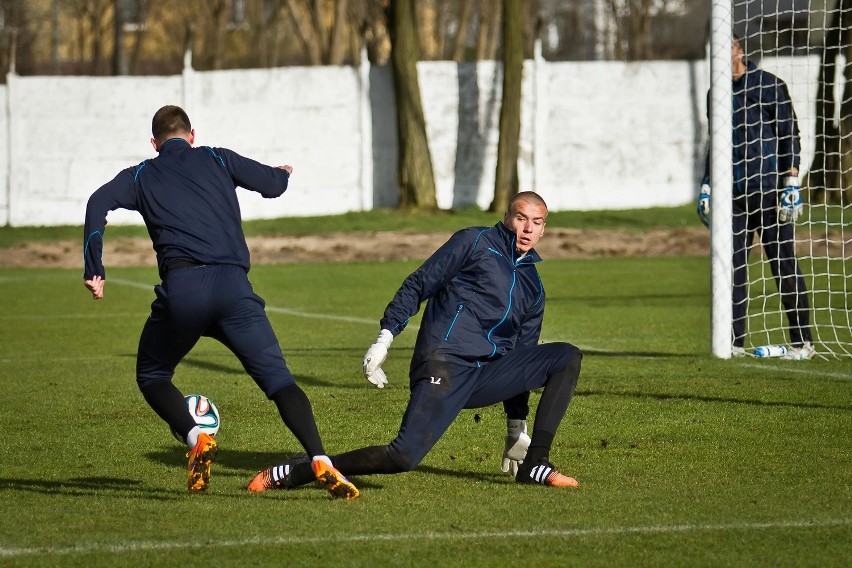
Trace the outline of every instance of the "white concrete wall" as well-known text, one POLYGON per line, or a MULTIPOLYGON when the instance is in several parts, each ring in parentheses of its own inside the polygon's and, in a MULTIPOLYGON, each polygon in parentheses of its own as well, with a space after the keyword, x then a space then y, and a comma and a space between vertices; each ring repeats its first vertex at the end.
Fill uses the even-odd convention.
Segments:
MULTIPOLYGON (((342 213, 397 205, 398 193, 396 173, 397 137, 392 77, 388 67, 307 67, 186 73, 171 77, 10 77, 1 91, 5 105, 0 114, 0 224, 21 225, 82 224, 87 196, 121 170, 156 155, 149 144, 151 115, 163 104, 180 104, 189 112, 200 145, 224 146, 271 165, 292 164, 295 169, 288 192, 281 199, 265 200, 248 191, 239 192, 245 219, 342 213)), ((589 63, 547 63, 539 58, 524 63, 520 169, 521 188, 539 190, 553 210, 611 209, 682 204, 694 199, 703 168, 706 128, 707 71, 704 62, 589 63)), ((422 62, 417 64, 440 207, 445 208, 475 204, 485 208, 491 203, 495 171, 502 79, 499 63, 422 62)), ((109 223, 139 223, 142 219, 133 212, 112 212, 109 223)))
POLYGON ((612 209, 686 204, 695 194, 703 169, 706 132, 706 102, 707 80, 703 62, 686 62, 590 63, 556 63, 543 66, 543 82, 539 105, 544 115, 543 127, 537 138, 536 149, 542 153, 536 188, 555 210, 612 209))
POLYGON ((9 114, 7 110, 8 96, 9 91, 7 85, 0 85, 0 106, 3 110, 0 113, 0 224, 7 224, 9 216, 9 166, 10 158, 9 154, 10 150, 9 143, 9 114))

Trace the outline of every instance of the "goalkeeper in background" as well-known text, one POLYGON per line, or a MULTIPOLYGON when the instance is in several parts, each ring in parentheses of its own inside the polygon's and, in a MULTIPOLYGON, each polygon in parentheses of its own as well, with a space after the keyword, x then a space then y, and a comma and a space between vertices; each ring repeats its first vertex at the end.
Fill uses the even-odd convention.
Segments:
MULTIPOLYGON (((748 304, 748 256, 754 237, 758 233, 778 288, 788 321, 791 347, 783 357, 791 359, 809 359, 814 352, 809 321, 809 304, 806 286, 795 255, 794 224, 803 209, 798 180, 800 152, 799 131, 795 112, 785 83, 774 75, 758 68, 753 62, 746 60, 740 39, 735 35, 732 42, 733 168, 732 211, 733 259, 733 354, 740 357, 746 354, 744 345, 748 304)), ((710 156, 708 148, 704 179, 697 205, 698 215, 707 227, 711 208, 710 169, 710 156)))
MULTIPOLYGON (((362 366, 366 379, 380 389, 388 382, 382 367, 394 337, 401 333, 423 302, 427 302, 410 365, 409 380, 410 398, 397 435, 388 445, 366 447, 331 457, 335 465, 344 475, 391 474, 414 470, 463 409, 484 407, 503 402, 507 417, 507 434, 503 457, 503 472, 511 471, 517 483, 559 487, 578 487, 578 481, 557 471, 548 458, 556 432, 573 396, 580 370, 582 352, 569 343, 538 344, 544 312, 545 293, 535 265, 541 260, 534 247, 543 234, 547 213, 546 203, 534 192, 521 192, 512 199, 502 221, 491 227, 472 227, 458 231, 413 273, 406 278, 384 312, 377 341, 367 350, 362 366), (529 391, 543 387, 530 440, 526 431, 529 391)), ((275 488, 291 489, 314 481, 308 461, 299 456, 258 473, 247 489, 256 492, 275 488)))

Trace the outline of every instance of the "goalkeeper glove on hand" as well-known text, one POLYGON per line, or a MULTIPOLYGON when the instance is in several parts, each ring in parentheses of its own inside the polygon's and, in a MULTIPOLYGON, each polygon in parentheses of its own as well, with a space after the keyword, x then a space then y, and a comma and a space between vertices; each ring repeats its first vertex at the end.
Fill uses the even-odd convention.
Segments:
POLYGON ((374 344, 369 348, 364 357, 363 362, 363 372, 366 379, 378 388, 383 388, 388 382, 385 374, 381 367, 387 356, 389 347, 393 341, 394 337, 390 331, 382 329, 379 334, 374 344))
POLYGON ((794 176, 790 176, 786 180, 784 189, 777 209, 778 219, 780 223, 795 222, 799 216, 803 211, 803 205, 800 193, 798 178, 794 176))
POLYGON ((504 473, 510 473, 514 477, 517 475, 518 467, 523 461, 526 455, 531 440, 527 433, 526 420, 510 419, 507 422, 507 435, 505 441, 505 446, 501 468, 504 473))
POLYGON ((710 227, 710 219, 709 217, 711 208, 710 199, 711 189, 708 184, 703 184, 699 196, 697 204, 697 213, 701 221, 706 227, 710 227))

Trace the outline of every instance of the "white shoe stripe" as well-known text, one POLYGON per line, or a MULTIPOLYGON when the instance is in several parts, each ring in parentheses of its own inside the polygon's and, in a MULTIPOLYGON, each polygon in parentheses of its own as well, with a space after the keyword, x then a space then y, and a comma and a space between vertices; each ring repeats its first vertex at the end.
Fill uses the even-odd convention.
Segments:
POLYGON ((549 465, 538 465, 532 468, 530 475, 533 479, 540 484, 544 484, 552 469, 549 465))

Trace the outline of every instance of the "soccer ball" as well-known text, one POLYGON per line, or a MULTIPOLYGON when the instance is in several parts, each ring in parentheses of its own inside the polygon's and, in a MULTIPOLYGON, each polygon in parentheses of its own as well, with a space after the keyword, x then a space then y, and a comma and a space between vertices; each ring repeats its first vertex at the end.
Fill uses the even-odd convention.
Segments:
MULTIPOLYGON (((203 395, 195 394, 191 394, 184 397, 189 412, 202 432, 215 436, 219 429, 220 425, 220 417, 219 412, 213 402, 203 395)), ((172 431, 172 435, 181 443, 185 442, 177 432, 172 431)))

